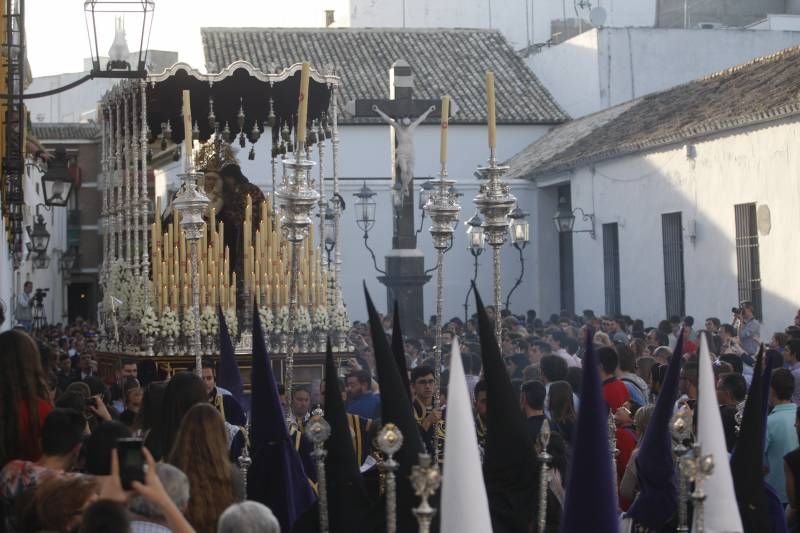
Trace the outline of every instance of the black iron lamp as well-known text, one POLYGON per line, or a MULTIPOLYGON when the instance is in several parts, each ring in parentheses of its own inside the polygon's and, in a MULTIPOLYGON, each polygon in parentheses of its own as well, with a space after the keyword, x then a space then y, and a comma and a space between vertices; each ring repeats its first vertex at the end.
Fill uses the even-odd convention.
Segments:
POLYGON ((374 200, 376 193, 366 185, 365 180, 361 189, 353 195, 358 199, 355 203, 356 217, 356 221, 359 228, 366 234, 374 227, 375 221, 376 202, 374 200))
POLYGON ((41 179, 45 205, 62 207, 66 206, 73 187, 73 182, 68 169, 68 161, 66 151, 62 146, 55 149, 55 157, 48 163, 48 167, 41 179))
POLYGON ((36 218, 32 228, 28 225, 26 229, 31 243, 31 250, 36 253, 44 253, 49 245, 50 238, 50 234, 47 230, 43 215, 38 212, 38 205, 37 207, 36 218))
POLYGON ((562 196, 559 200, 559 204, 553 219, 557 233, 589 233, 592 239, 596 239, 595 226, 595 218, 593 213, 585 213, 581 207, 570 210, 566 198, 562 196), (580 213, 583 221, 591 224, 589 229, 573 230, 576 217, 576 213, 580 213))
POLYGON ((125 78, 143 78, 147 75, 146 64, 147 54, 155 4, 155 0, 84 0, 84 14, 89 39, 92 65, 92 77, 125 78), (139 46, 135 65, 131 65, 126 33, 130 28, 135 42, 139 46), (115 25, 113 41, 103 38, 103 33, 98 37, 98 29, 102 32, 110 27, 112 20, 115 25), (107 51, 108 61, 104 70, 100 67, 101 50, 107 51))

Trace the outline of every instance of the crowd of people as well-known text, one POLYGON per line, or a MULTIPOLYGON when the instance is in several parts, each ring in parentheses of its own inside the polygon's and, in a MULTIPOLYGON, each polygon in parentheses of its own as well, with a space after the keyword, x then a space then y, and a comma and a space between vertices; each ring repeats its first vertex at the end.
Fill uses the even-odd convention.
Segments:
MULTIPOLYGON (((248 406, 217 383, 217 365, 205 360, 200 374, 179 371, 166 380, 152 363, 122 358, 102 379, 98 370, 96 325, 80 319, 69 327, 49 326, 28 334, 20 327, 0 334, 0 524, 4 531, 132 531, 273 532, 281 529, 270 508, 247 499, 246 483, 238 460, 248 445, 248 406), (133 437, 143 439, 147 466, 144 478, 123 489, 117 443, 133 437)), ((735 448, 743 403, 754 374, 755 358, 763 343, 767 347, 765 358, 772 370, 765 448, 765 478, 787 510, 788 523, 794 527, 800 496, 800 450, 795 426, 800 395, 800 317, 784 331, 764 337, 752 305, 745 301, 727 324, 712 316, 699 328, 691 316, 673 317, 652 328, 626 316, 599 317, 589 310, 578 316, 564 313, 542 320, 532 310, 522 317, 502 311, 501 354, 531 442, 538 442, 544 422, 551 429, 547 450, 552 457, 549 491, 548 530, 558 529, 575 442, 577 420, 581 404, 586 330, 591 329, 604 399, 615 423, 616 473, 620 512, 627 510, 639 491, 635 459, 679 336, 683 333, 679 404, 694 410, 697 401, 699 330, 704 330, 714 361, 717 394, 728 450, 735 448)), ((431 456, 443 461, 441 443, 445 435, 451 345, 458 340, 468 388, 472 397, 479 448, 485 444, 488 410, 477 318, 464 321, 454 317, 443 326, 443 362, 437 373, 432 333, 403 339, 406 384, 421 437, 431 456)), ((367 477, 381 460, 372 440, 381 423, 381 393, 376 377, 375 347, 367 324, 355 322, 348 337, 356 348, 353 357, 341 361, 339 386, 345 403, 356 460, 367 477)), ((294 414, 290 435, 311 484, 318 478, 304 431, 312 411, 326 395, 324 380, 295 388, 286 408, 294 414)), ((384 332, 392 334, 392 316, 384 316, 384 332)), ((489 320, 494 320, 495 309, 488 307, 489 320)))

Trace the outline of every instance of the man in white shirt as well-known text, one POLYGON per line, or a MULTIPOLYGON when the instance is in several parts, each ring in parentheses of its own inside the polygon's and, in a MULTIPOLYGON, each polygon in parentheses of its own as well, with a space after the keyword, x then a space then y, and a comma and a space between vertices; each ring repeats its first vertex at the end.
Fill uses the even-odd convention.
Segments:
POLYGON ((17 323, 29 332, 32 330, 33 318, 32 308, 35 300, 30 296, 33 290, 33 282, 27 281, 24 285, 22 294, 17 295, 15 313, 17 323))

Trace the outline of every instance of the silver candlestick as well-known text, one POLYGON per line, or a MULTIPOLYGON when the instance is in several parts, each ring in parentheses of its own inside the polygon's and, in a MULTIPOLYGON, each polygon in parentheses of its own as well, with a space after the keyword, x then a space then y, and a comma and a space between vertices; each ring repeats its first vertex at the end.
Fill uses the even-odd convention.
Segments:
POLYGON ((387 456, 382 465, 385 475, 386 493, 387 533, 396 533, 397 528, 396 485, 395 472, 399 466, 392 456, 401 448, 403 441, 403 435, 397 426, 391 423, 388 423, 383 426, 378 435, 377 441, 379 449, 387 456))
POLYGON ((194 329, 190 342, 190 352, 195 360, 195 370, 198 376, 202 377, 202 358, 199 322, 200 313, 199 304, 199 281, 197 244, 202 235, 205 225, 203 217, 209 204, 209 200, 198 180, 203 177, 202 173, 195 172, 191 152, 187 156, 187 172, 181 176, 183 183, 177 195, 173 205, 181 214, 180 224, 190 245, 191 276, 192 290, 192 309, 194 329))
POLYGON ((244 489, 244 494, 247 495, 247 477, 249 469, 252 464, 252 460, 249 454, 249 434, 250 426, 249 421, 243 429, 245 433, 245 442, 241 454, 238 458, 238 463, 242 473, 244 489))
POLYGON ((545 419, 542 424, 538 438, 538 445, 540 449, 538 455, 538 459, 541 464, 540 470, 539 489, 538 524, 537 529, 538 533, 544 533, 546 524, 547 498, 547 490, 549 479, 549 467, 552 457, 547 451, 551 434, 548 421, 545 419))
POLYGON ((432 222, 429 231, 432 237, 433 245, 437 252, 437 307, 435 331, 435 337, 436 345, 434 353, 434 376, 436 384, 433 401, 435 409, 439 407, 441 384, 440 376, 443 356, 442 335, 443 309, 443 261, 445 252, 449 249, 452 243, 455 224, 457 224, 460 208, 457 198, 451 191, 455 181, 447 179, 447 168, 442 164, 439 180, 424 207, 432 222))
MULTIPOLYGON (((275 194, 279 202, 281 214, 280 224, 283 234, 291 244, 291 267, 290 274, 288 330, 289 342, 287 347, 285 385, 287 405, 292 405, 294 359, 294 343, 295 323, 298 299, 297 289, 299 272, 299 260, 300 245, 306 236, 312 223, 310 214, 319 199, 319 193, 309 185, 309 173, 315 162, 302 158, 305 151, 303 145, 304 139, 298 138, 294 159, 283 159, 284 175, 281 185, 275 194)), ((290 408, 287 412, 287 423, 291 422, 290 408)))
POLYGON ((500 346, 502 329, 501 318, 501 261, 500 252, 507 239, 509 220, 508 216, 516 204, 516 198, 510 194, 510 186, 503 182, 501 178, 508 170, 509 166, 497 164, 494 147, 490 153, 489 164, 478 168, 481 178, 488 181, 480 186, 479 193, 474 197, 473 201, 484 219, 483 226, 488 244, 492 247, 493 256, 495 324, 495 333, 498 346, 500 346))
POLYGON ((441 483, 441 474, 438 466, 433 464, 430 455, 424 453, 419 455, 419 464, 412 467, 410 478, 415 494, 421 498, 421 504, 412 510, 419 523, 419 533, 429 533, 433 517, 436 513, 436 509, 430 506, 428 499, 438 490, 441 483))
MULTIPOLYGON (((691 438, 692 432, 692 411, 683 398, 678 401, 682 402, 677 412, 673 415, 670 425, 670 430, 674 441, 673 450, 678 465, 681 465, 685 455, 689 452, 689 448, 684 445, 685 441, 691 438)), ((681 533, 685 533, 689 532, 687 507, 688 493, 688 480, 679 466, 678 472, 678 523, 677 532, 681 533)))
POLYGON ((612 472, 612 479, 614 483, 615 493, 617 490, 617 457, 620 451, 617 449, 616 434, 616 425, 613 411, 609 411, 608 420, 608 438, 612 472))
POLYGON ((681 471, 683 477, 690 482, 694 482, 695 486, 694 490, 691 495, 693 501, 694 533, 703 533, 704 529, 704 511, 703 506, 706 495, 703 489, 703 483, 706 477, 710 476, 714 468, 714 459, 712 454, 703 455, 702 452, 701 444, 696 442, 693 447, 692 453, 683 457, 681 461, 679 470, 681 471))
POLYGON ((319 507, 320 533, 328 533, 329 527, 325 464, 325 459, 327 452, 324 448, 324 444, 331 434, 331 427, 323 417, 322 409, 318 408, 313 411, 312 416, 306 426, 305 434, 312 441, 314 448, 311 454, 315 460, 317 469, 318 487, 319 507))

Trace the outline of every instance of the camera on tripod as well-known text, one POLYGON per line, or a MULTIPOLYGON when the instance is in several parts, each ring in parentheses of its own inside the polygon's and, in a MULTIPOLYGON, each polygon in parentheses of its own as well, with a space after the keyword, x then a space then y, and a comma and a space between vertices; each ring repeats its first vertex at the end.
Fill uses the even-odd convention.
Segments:
POLYGON ((49 288, 37 288, 33 296, 33 299, 36 305, 41 305, 43 300, 48 294, 49 288))

